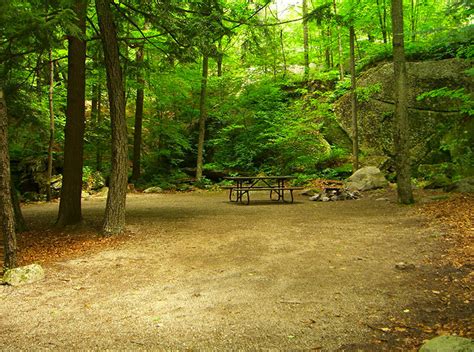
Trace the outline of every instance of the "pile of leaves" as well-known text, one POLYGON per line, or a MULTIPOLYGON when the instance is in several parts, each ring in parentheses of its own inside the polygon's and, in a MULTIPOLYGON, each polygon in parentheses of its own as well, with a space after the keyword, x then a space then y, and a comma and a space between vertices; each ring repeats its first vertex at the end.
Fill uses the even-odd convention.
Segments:
POLYGON ((19 250, 18 257, 19 266, 35 263, 45 264, 61 260, 79 257, 87 253, 92 253, 100 251, 106 248, 113 248, 125 242, 130 237, 126 234, 115 236, 104 236, 97 230, 90 228, 82 228, 73 230, 69 229, 65 230, 57 229, 46 229, 40 232, 36 231, 30 231, 24 232, 18 235, 18 246, 19 250))
POLYGON ((422 205, 418 210, 418 212, 428 218, 432 224, 436 225, 442 229, 445 234, 444 239, 450 243, 450 248, 443 260, 457 268, 464 267, 474 267, 474 195, 460 194, 442 200, 422 205))
POLYGON ((474 277, 472 269, 474 264, 474 251, 473 247, 474 227, 474 196, 466 194, 448 195, 444 194, 437 200, 421 205, 415 209, 417 213, 425 218, 430 228, 437 229, 444 252, 440 257, 432 260, 427 264, 436 268, 436 274, 424 280, 428 280, 426 284, 427 305, 420 302, 416 305, 409 307, 397 316, 390 317, 387 327, 379 328, 384 334, 389 342, 396 346, 402 346, 401 349, 417 351, 420 346, 424 341, 440 335, 454 335, 474 338, 474 324, 472 320, 473 309, 471 304, 474 300, 473 289, 474 277))

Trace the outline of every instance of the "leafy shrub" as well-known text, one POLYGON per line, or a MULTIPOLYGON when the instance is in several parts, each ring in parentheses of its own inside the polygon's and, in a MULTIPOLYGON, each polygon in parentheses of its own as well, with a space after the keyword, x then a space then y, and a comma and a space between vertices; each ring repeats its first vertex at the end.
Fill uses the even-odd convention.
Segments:
POLYGON ((104 178, 100 172, 93 169, 90 167, 86 166, 84 167, 83 168, 83 174, 82 179, 83 185, 83 189, 89 191, 94 190, 98 190, 105 186, 105 180, 104 178))

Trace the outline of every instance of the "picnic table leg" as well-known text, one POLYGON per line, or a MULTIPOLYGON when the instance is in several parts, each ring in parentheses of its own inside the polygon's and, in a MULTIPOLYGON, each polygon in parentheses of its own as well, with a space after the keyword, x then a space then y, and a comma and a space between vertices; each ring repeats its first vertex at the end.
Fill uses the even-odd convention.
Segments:
POLYGON ((275 201, 279 201, 281 198, 281 193, 280 193, 281 191, 277 189, 273 190, 270 190, 270 199, 275 201), (274 191, 277 195, 277 198, 275 199, 273 199, 273 193, 274 191))
POLYGON ((244 192, 247 196, 247 200, 246 204, 247 206, 250 202, 250 199, 249 190, 245 190, 247 191, 240 191, 240 202, 243 204, 244 203, 242 197, 244 192))

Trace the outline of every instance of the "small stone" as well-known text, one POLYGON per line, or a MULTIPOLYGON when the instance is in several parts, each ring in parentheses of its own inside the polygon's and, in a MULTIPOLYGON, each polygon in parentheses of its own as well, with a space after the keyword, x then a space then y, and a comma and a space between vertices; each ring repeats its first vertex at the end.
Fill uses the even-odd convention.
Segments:
POLYGON ((378 198, 374 200, 376 201, 389 201, 389 199, 388 198, 382 197, 383 198, 378 198))
POLYGON ((3 283, 13 286, 18 286, 38 281, 44 278, 45 274, 43 268, 38 264, 32 264, 30 265, 7 270, 3 277, 3 283))
POLYGON ((316 201, 320 200, 321 195, 320 194, 316 194, 309 198, 311 201, 316 201))
POLYGON ((326 196, 324 196, 320 199, 324 202, 326 202, 330 201, 330 198, 326 196))
POLYGON ((411 270, 415 269, 415 265, 413 264, 408 264, 404 262, 398 262, 400 263, 396 263, 395 266, 396 269, 405 271, 407 270, 411 270))

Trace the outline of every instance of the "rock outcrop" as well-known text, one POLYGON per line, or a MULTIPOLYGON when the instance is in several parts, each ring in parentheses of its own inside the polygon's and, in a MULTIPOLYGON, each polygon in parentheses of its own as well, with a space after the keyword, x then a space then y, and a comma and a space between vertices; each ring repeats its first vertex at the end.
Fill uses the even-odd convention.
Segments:
MULTIPOLYGON (((446 161, 454 151, 443 151, 439 149, 441 138, 456 132, 445 127, 450 121, 454 121, 458 124, 466 124, 458 131, 463 133, 463 138, 468 138, 474 145, 474 124, 472 120, 463 118, 460 101, 441 97, 418 100, 420 94, 436 89, 446 87, 453 90, 463 87, 467 94, 474 92, 474 79, 465 72, 472 67, 472 63, 459 59, 449 59, 437 61, 407 62, 408 81, 407 94, 408 98, 410 125, 412 140, 412 154, 415 162, 430 159, 428 163, 446 161), (439 133, 446 128, 445 135, 440 138, 439 133)), ((392 146, 392 129, 394 104, 393 63, 383 63, 368 70, 360 76, 357 83, 359 88, 371 93, 365 97, 361 94, 358 113, 360 144, 361 149, 376 155, 393 155, 392 146)), ((342 127, 351 135, 351 113, 350 94, 346 94, 335 103, 335 113, 342 127)))

